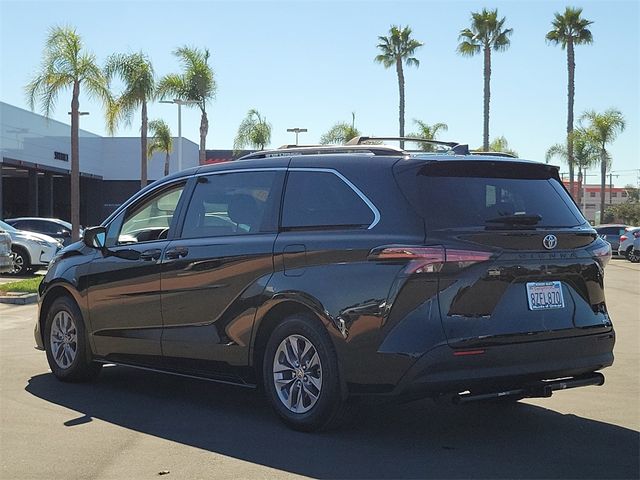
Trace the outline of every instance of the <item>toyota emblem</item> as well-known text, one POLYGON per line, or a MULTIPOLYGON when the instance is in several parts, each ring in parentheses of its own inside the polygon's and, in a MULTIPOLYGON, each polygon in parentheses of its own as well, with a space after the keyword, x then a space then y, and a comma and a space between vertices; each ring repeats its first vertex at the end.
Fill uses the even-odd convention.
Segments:
POLYGON ((546 235, 543 240, 543 245, 546 249, 550 250, 554 249, 557 245, 558 241, 557 242, 557 238, 555 235, 549 234, 551 235, 546 235))

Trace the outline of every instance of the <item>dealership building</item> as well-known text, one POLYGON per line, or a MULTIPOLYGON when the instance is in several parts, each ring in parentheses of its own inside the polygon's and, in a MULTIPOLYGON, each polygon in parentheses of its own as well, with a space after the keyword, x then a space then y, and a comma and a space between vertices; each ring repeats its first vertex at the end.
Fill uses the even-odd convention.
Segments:
MULTIPOLYGON (((70 125, 56 121, 0 101, 0 218, 23 216, 55 217, 68 220, 70 216, 70 125)), ((140 188, 140 137, 104 137, 81 129, 79 133, 80 173, 80 220, 83 225, 97 224, 140 188)), ((187 168, 199 165, 198 144, 183 138, 182 168, 187 168)), ((162 177, 164 169, 164 153, 157 153, 148 162, 148 177, 150 182, 162 177)), ((177 139, 174 139, 174 150, 170 157, 170 172, 177 171, 177 139)), ((215 151, 217 160, 231 159, 231 151, 215 151)))

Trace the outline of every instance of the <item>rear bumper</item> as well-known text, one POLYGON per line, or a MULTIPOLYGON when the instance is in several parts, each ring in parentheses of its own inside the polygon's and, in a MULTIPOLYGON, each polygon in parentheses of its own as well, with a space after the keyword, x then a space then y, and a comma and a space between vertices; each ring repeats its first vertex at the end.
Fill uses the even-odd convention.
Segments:
POLYGON ((455 350, 447 345, 439 346, 422 356, 403 377, 395 389, 395 394, 416 393, 457 393, 467 391, 494 391, 498 389, 517 388, 537 381, 580 376, 591 373, 611 365, 614 359, 613 348, 615 341, 615 334, 612 328, 608 333, 550 340, 493 346, 466 351, 455 350))

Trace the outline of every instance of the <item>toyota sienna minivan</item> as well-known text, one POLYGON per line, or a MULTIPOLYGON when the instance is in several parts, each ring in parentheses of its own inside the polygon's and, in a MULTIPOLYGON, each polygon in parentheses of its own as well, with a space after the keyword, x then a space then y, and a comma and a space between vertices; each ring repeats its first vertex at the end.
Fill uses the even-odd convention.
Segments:
POLYGON ((549 396, 558 389, 604 384, 602 369, 612 364, 615 336, 603 294, 604 269, 611 255, 610 245, 599 238, 563 186, 556 167, 497 154, 469 152, 467 146, 445 143, 446 152, 411 154, 392 146, 364 144, 368 139, 359 137, 345 146, 287 148, 253 153, 233 162, 198 167, 167 176, 134 195, 99 226, 85 230, 83 241, 68 246, 54 258, 40 288, 35 337, 55 376, 64 381, 85 381, 94 378, 105 363, 136 367, 265 389, 265 395, 277 414, 292 428, 309 431, 337 425, 361 395, 422 397, 448 395, 457 402, 549 396))

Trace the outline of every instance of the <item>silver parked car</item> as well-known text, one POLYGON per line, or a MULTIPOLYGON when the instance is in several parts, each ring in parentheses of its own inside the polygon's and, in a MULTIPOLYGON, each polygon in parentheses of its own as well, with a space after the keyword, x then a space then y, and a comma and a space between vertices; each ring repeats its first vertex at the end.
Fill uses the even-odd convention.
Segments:
POLYGON ((633 255, 633 243, 636 238, 640 238, 640 227, 627 227, 625 233, 621 236, 619 240, 620 244, 618 250, 618 254, 625 257, 625 258, 629 259, 630 255, 633 255))
POLYGON ((640 261, 640 237, 637 237, 633 242, 632 251, 627 258, 633 263, 639 263, 640 261))
MULTIPOLYGON (((19 230, 43 234, 51 237, 59 241, 66 246, 72 243, 72 226, 70 223, 60 219, 54 218, 26 217, 5 219, 5 223, 10 225, 19 230)), ((83 234, 82 227, 80 230, 80 238, 83 234)))
POLYGON ((60 242, 48 236, 40 234, 18 230, 0 220, 0 228, 10 234, 12 244, 11 249, 14 255, 13 262, 13 269, 10 273, 14 275, 21 275, 42 268, 46 268, 51 260, 55 255, 63 246, 60 242))
POLYGON ((13 269, 13 261, 11 248, 12 242, 9 233, 0 228, 0 273, 10 273, 13 269))
POLYGON ((601 225, 594 227, 600 237, 604 240, 611 244, 612 252, 614 255, 618 255, 618 253, 620 242, 620 237, 625 234, 627 226, 622 224, 607 224, 605 225, 601 225))

